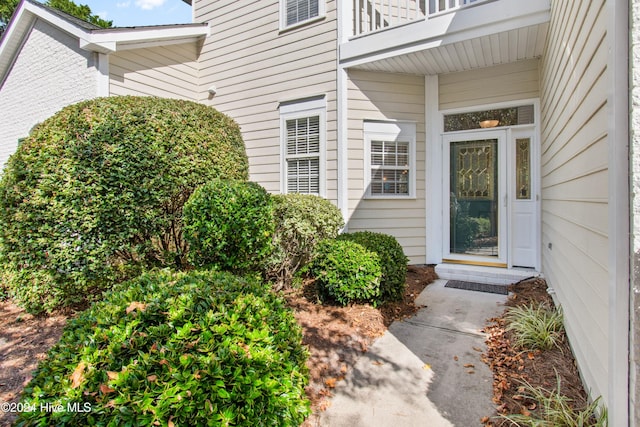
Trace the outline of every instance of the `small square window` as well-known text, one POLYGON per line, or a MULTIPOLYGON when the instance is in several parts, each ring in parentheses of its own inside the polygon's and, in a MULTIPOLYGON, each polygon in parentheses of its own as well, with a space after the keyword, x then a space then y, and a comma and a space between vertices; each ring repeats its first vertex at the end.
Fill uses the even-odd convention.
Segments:
POLYGON ((373 198, 415 197, 415 123, 407 123, 365 122, 364 129, 365 136, 367 196, 373 198))

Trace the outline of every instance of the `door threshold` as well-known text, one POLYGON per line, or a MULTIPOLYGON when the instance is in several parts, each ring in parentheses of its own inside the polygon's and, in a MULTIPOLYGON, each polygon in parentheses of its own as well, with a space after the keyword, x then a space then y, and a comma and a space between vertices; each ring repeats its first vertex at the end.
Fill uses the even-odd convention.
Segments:
POLYGON ((443 259, 443 263, 451 264, 470 265, 477 266, 492 267, 503 268, 507 268, 507 264, 505 263, 490 261, 477 261, 449 259, 443 259))

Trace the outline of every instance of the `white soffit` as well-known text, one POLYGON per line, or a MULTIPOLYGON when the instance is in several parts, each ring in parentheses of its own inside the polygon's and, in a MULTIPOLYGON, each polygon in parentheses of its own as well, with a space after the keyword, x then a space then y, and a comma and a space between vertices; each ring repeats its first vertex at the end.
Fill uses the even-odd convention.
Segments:
POLYGON ((360 63, 349 68, 372 71, 426 75, 434 75, 475 69, 541 57, 543 53, 548 27, 548 23, 537 25, 499 33, 418 51, 360 63))
POLYGON ((355 37, 340 46, 340 60, 344 67, 374 71, 391 72, 425 75, 434 75, 480 68, 539 57, 543 54, 550 17, 550 0, 499 0, 465 8, 456 12, 429 18, 355 37))

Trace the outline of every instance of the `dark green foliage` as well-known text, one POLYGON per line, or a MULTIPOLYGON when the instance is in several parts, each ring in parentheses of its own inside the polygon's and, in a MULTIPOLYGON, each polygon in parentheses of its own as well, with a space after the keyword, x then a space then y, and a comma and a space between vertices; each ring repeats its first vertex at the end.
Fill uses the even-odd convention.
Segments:
POLYGON ((42 123, 20 144, 16 153, 10 158, 0 181, 0 257, 7 267, 15 272, 9 286, 17 301, 34 312, 77 303, 117 282, 134 276, 149 266, 182 266, 186 260, 186 246, 181 231, 182 206, 196 187, 214 178, 247 179, 248 164, 239 127, 231 119, 211 108, 194 102, 144 97, 111 97, 91 100, 67 107, 42 123))
POLYGON ((347 240, 355 242, 378 255, 382 271, 382 276, 380 286, 380 302, 395 301, 402 299, 406 285, 407 264, 408 260, 403 251, 402 247, 393 236, 385 234, 366 231, 343 234, 338 237, 339 240, 347 240))
POLYGON ((1 37, 6 28, 8 23, 12 16, 20 0, 0 0, 0 35, 1 37))
MULTIPOLYGON (((110 28, 112 25, 112 21, 107 21, 102 19, 98 16, 93 14, 88 5, 79 5, 70 0, 49 0, 45 3, 51 7, 55 8, 83 20, 104 28, 110 28)), ((2 35, 20 0, 0 0, 0 36, 2 35)))
POLYGON ((308 262, 317 243, 326 238, 333 238, 337 236, 344 223, 340 210, 327 200, 318 196, 298 194, 273 195, 275 224, 274 241, 274 251, 267 264, 267 277, 276 282, 276 288, 290 287, 295 273, 308 262))
POLYGON ((55 8, 78 18, 103 28, 108 28, 112 27, 113 22, 101 19, 98 15, 94 15, 88 5, 82 4, 79 5, 70 0, 47 0, 46 4, 51 7, 55 8))
POLYGON ((219 269, 238 272, 257 271, 262 267, 264 261, 271 251, 271 243, 273 232, 273 210, 271 197, 259 184, 243 181, 213 180, 197 189, 184 205, 184 226, 185 238, 189 244, 189 259, 196 266, 214 267, 219 269))
POLYGON ((368 302, 376 304, 380 297, 380 282, 382 274, 379 258, 376 253, 369 251, 360 244, 350 241, 344 240, 326 239, 319 243, 314 252, 313 258, 305 270, 315 279, 320 298, 324 300, 328 298, 334 300, 343 306, 353 302, 368 302))
POLYGON ((53 425, 62 426, 110 425, 117 426, 166 425, 170 422, 177 426, 235 425, 242 426, 298 426, 310 412, 303 388, 307 384, 306 350, 301 344, 301 331, 285 302, 256 280, 238 278, 228 273, 205 271, 174 273, 165 270, 147 274, 123 284, 68 324, 59 343, 49 351, 47 359, 41 363, 24 392, 22 402, 36 408, 45 404, 66 406, 73 403, 90 405, 90 411, 83 413, 67 411, 57 413, 37 410, 20 414, 17 426, 53 425))

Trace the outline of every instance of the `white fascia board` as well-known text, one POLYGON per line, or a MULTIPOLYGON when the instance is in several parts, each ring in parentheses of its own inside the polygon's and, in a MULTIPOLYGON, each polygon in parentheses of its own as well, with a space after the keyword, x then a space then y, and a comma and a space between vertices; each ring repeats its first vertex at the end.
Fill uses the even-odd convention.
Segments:
POLYGON ((479 4, 475 7, 469 7, 455 12, 417 21, 396 27, 392 27, 355 38, 340 46, 340 62, 346 66, 355 66, 390 57, 424 50, 497 33, 550 22, 550 0, 531 0, 524 2, 517 0, 501 0, 499 1, 479 4))
POLYGON ((80 41, 80 47, 84 49, 104 53, 166 45, 193 42, 210 35, 210 29, 209 25, 192 24, 194 25, 187 25, 164 27, 160 28, 154 27, 136 27, 128 29, 123 29, 119 28, 113 29, 95 30, 90 33, 80 41))

